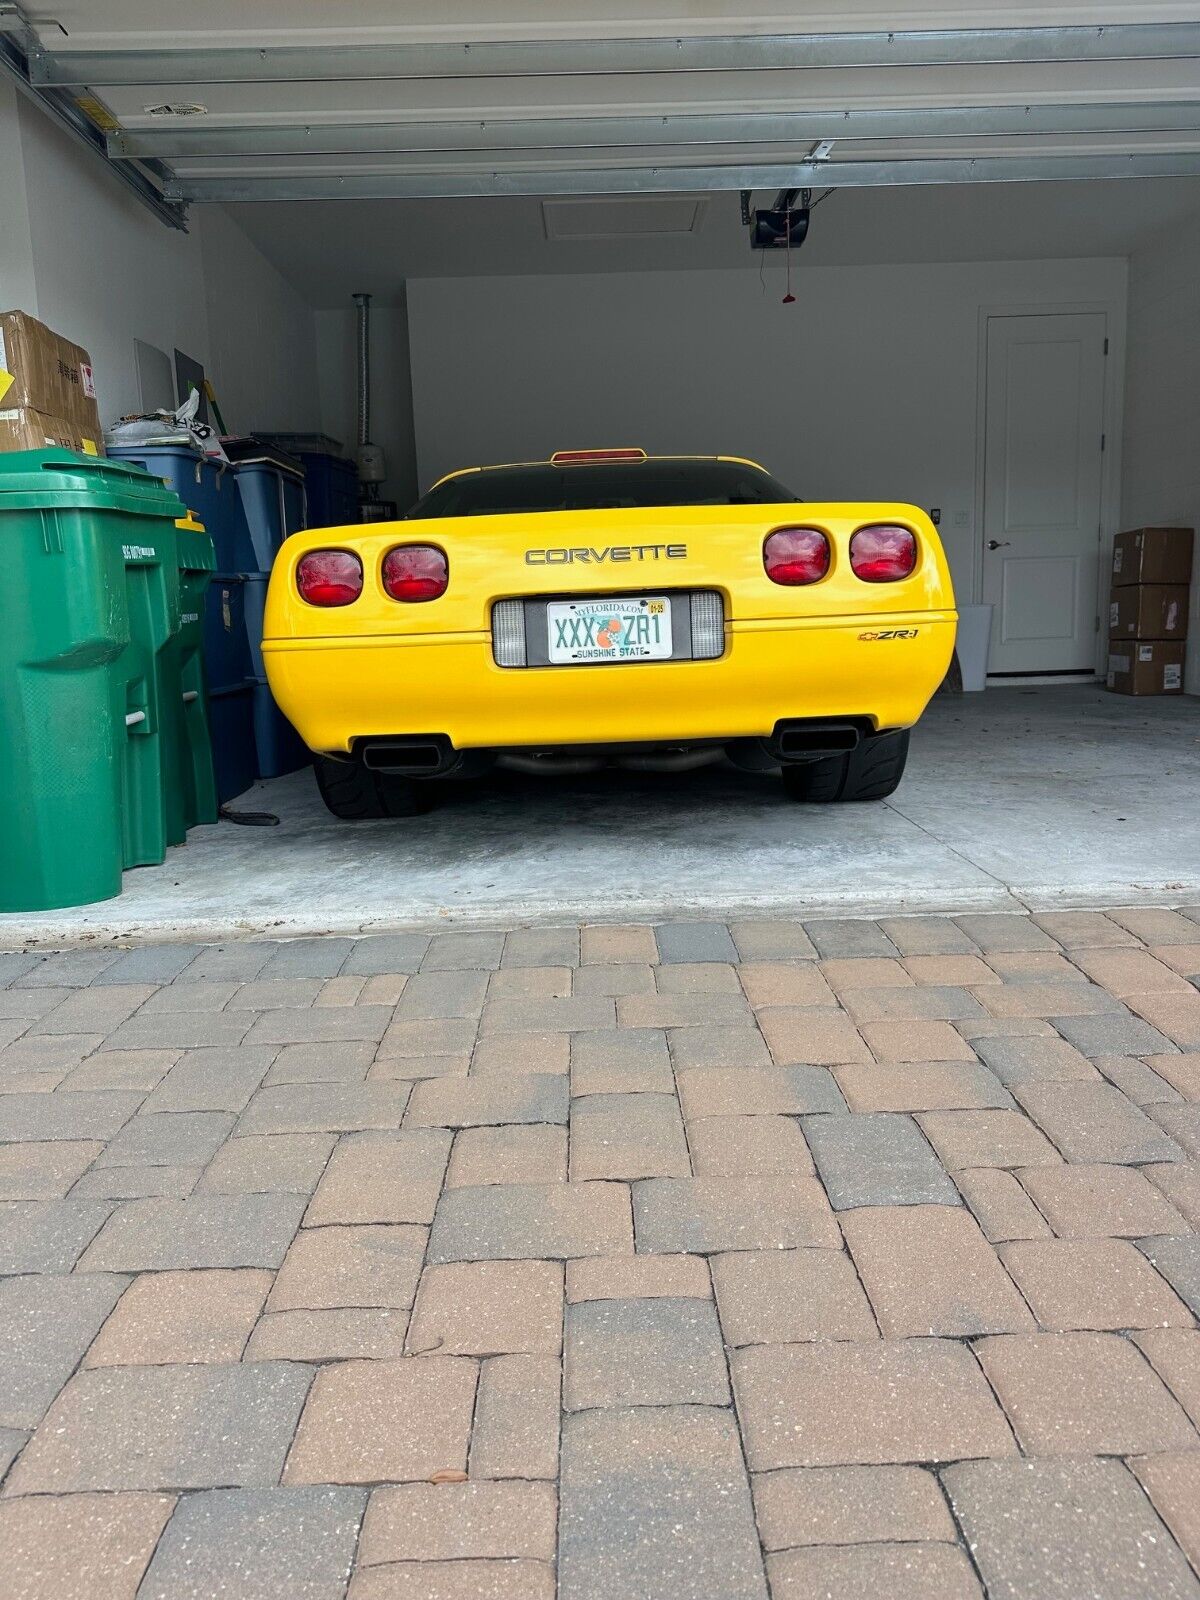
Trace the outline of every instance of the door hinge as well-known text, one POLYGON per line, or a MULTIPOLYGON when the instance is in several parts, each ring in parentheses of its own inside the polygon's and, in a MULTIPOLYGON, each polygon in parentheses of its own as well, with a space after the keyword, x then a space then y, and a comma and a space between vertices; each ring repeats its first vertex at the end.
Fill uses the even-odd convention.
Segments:
POLYGON ((1100 630, 1100 618, 1098 614, 1094 620, 1094 632, 1098 633, 1100 630))
POLYGON ((1102 432, 1100 443, 1100 449, 1101 453, 1104 453, 1106 449, 1106 434, 1102 432))
POLYGON ((1103 353, 1106 357, 1109 352, 1109 339, 1106 337, 1104 340, 1103 353))

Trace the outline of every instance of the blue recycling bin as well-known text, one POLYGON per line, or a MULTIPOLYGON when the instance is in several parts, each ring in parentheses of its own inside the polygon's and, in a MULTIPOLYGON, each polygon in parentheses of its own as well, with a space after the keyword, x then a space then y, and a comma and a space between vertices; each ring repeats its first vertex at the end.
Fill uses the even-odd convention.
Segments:
POLYGON ((294 452, 305 470, 309 528, 317 528, 353 525, 359 521, 359 486, 357 469, 353 461, 318 451, 294 452))
POLYGON ((212 461, 184 441, 161 444, 119 445, 107 449, 108 458, 136 463, 155 476, 164 480, 208 531, 213 541, 217 572, 234 573, 259 569, 235 470, 230 464, 212 461))
POLYGON ((247 574, 217 574, 209 586, 204 627, 204 654, 209 703, 209 720, 217 798, 221 804, 247 791, 257 776, 254 711, 256 686, 246 622, 247 574))
MULTIPOLYGON (((247 630, 246 573, 258 570, 257 557, 235 471, 231 465, 212 461, 183 441, 159 444, 118 445, 108 449, 108 457, 135 463, 168 484, 209 533, 214 545, 216 570, 206 596, 203 635, 203 651, 209 700, 209 722, 218 802, 224 803, 250 788, 257 774, 255 747, 255 669, 247 630)), ((261 642, 261 613, 257 640, 261 642)))
POLYGON ((254 564, 256 570, 269 574, 276 553, 286 537, 307 525, 304 476, 275 459, 264 457, 241 460, 233 468, 256 558, 254 564))

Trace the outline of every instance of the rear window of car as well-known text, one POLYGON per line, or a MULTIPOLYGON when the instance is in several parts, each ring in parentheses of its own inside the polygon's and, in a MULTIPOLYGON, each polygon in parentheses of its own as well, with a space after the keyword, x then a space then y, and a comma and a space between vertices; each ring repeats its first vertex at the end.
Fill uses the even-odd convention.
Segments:
POLYGON ((797 501, 798 497, 762 469, 733 461, 659 459, 634 462, 560 466, 546 464, 493 468, 453 478, 431 489, 407 514, 416 519, 565 511, 684 506, 777 504, 797 501))

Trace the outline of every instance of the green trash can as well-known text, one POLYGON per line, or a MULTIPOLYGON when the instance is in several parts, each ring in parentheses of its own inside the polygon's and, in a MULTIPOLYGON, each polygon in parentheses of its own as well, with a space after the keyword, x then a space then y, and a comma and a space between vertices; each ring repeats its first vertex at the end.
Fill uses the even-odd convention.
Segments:
POLYGON ((124 867, 162 863, 169 843, 168 795, 175 787, 172 770, 177 764, 179 697, 172 687, 175 653, 171 647, 179 627, 179 580, 175 518, 143 521, 123 536, 122 551, 130 636, 128 647, 116 665, 125 687, 122 813, 124 867))
POLYGON ((168 771, 168 841, 173 844, 182 843, 191 826, 217 822, 218 810, 202 650, 206 595, 215 567, 214 543, 192 511, 176 522, 179 583, 179 625, 169 657, 170 693, 176 696, 181 715, 173 725, 173 746, 168 771))
POLYGON ((88 903, 118 895, 127 854, 143 857, 157 816, 150 796, 152 772, 162 810, 162 778, 153 756, 161 745, 158 662, 179 610, 174 521, 185 508, 161 482, 128 465, 60 450, 0 454, 0 553, 10 597, 0 644, 0 912, 33 911, 88 903))

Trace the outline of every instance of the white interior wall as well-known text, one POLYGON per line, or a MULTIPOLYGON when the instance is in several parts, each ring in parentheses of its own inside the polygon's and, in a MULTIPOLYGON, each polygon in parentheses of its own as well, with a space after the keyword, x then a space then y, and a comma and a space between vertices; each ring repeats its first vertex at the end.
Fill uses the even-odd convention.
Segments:
MULTIPOLYGON (((1200 216, 1151 240, 1131 256, 1129 290, 1129 349, 1126 383, 1122 513, 1123 526, 1188 526, 1200 530, 1200 216)), ((1200 695, 1200 548, 1193 577, 1185 685, 1186 692, 1200 695)))
MULTIPOLYGON (((417 496, 417 477, 413 427, 413 407, 407 306, 402 295, 398 304, 371 306, 371 440, 385 450, 387 477, 381 487, 381 498, 394 500, 402 512, 417 496)), ((323 310, 316 313, 316 343, 323 424, 326 432, 342 442, 348 455, 353 455, 357 439, 356 309, 352 304, 344 309, 323 310)))
POLYGON ((805 269, 802 256, 794 262, 795 305, 784 306, 780 262, 768 262, 764 287, 755 271, 411 281, 409 311, 417 457, 422 488, 446 470, 466 464, 544 458, 557 448, 633 444, 655 452, 739 453, 759 460, 808 499, 891 498, 942 509, 942 533, 962 601, 976 596, 976 496, 981 315, 987 310, 1104 308, 1118 351, 1124 331, 1126 262, 1118 259, 805 269))
POLYGON ((108 424, 139 405, 133 342, 138 338, 160 347, 172 360, 176 347, 203 363, 216 388, 230 428, 320 427, 312 312, 227 215, 217 208, 196 211, 187 234, 165 226, 111 174, 33 104, 19 97, 14 104, 0 99, 0 239, 26 221, 27 250, 19 253, 11 243, 0 245, 0 309, 23 308, 88 350, 94 367, 102 422, 108 424))

